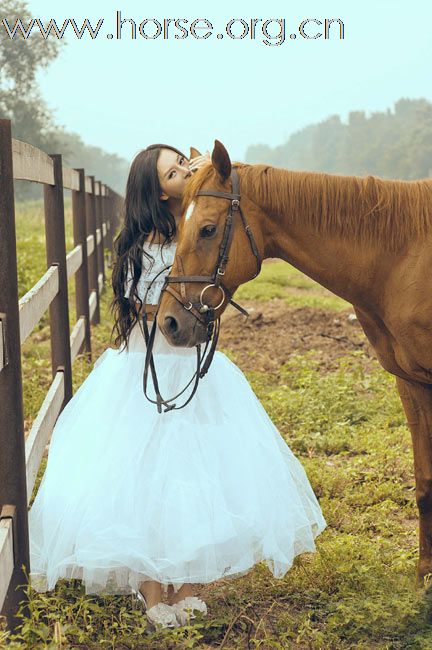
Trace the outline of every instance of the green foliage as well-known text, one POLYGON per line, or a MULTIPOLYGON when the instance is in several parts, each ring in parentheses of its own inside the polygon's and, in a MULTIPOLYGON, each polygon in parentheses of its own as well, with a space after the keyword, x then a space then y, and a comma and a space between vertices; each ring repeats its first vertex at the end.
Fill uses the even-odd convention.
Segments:
MULTIPOLYGON (((55 140, 48 132, 53 123, 51 114, 41 97, 36 82, 36 76, 39 70, 46 68, 57 56, 63 41, 51 39, 44 40, 36 32, 32 33, 27 40, 17 34, 12 40, 3 33, 0 39, 0 116, 13 119, 13 136, 44 149, 55 145, 55 140)), ((2 0, 1 7, 1 18, 7 20, 12 29, 17 18, 21 18, 25 26, 32 19, 26 3, 19 0, 2 0)))
POLYGON ((432 104, 424 99, 413 100, 401 99, 395 104, 394 111, 374 112, 368 117, 363 111, 354 111, 349 114, 348 124, 344 124, 336 114, 317 124, 311 125, 292 135, 286 143, 273 149, 263 144, 250 146, 246 153, 246 161, 265 163, 297 170, 322 171, 332 173, 363 175, 371 174, 387 178, 415 179, 429 177, 432 173, 432 104))
MULTIPOLYGON (((9 89, 18 94, 21 84, 31 83, 35 78, 39 68, 46 68, 50 63, 57 56, 61 46, 61 41, 50 39, 44 40, 36 33, 32 33, 27 40, 17 33, 11 40, 4 33, 0 43, 0 67, 2 83, 9 82, 9 89)), ((1 12, 1 18, 6 20, 12 30, 17 19, 21 19, 24 25, 28 24, 32 17, 28 9, 27 3, 20 0, 2 0, 1 12)))
MULTIPOLYGON (((36 80, 37 74, 41 69, 46 69, 57 56, 64 42, 52 38, 44 40, 36 30, 25 40, 18 31, 14 38, 9 38, 3 30, 0 40, 0 117, 12 120, 12 137, 29 143, 49 153, 59 151, 60 143, 53 131, 54 123, 53 115, 41 96, 36 80)), ((24 26, 27 26, 32 18, 26 2, 19 0, 2 0, 0 18, 6 19, 12 31, 17 19, 21 19, 24 26)), ((27 182, 18 181, 15 185, 16 196, 20 198, 35 198, 40 196, 40 188, 27 182)))
POLYGON ((87 175, 95 175, 95 179, 102 179, 103 182, 122 195, 125 193, 126 181, 129 169, 129 162, 116 154, 111 154, 98 147, 85 144, 78 134, 67 132, 63 130, 55 130, 55 136, 58 141, 58 150, 64 154, 65 165, 75 168, 84 168, 87 175))
MULTIPOLYGON (((36 81, 37 73, 42 69, 46 69, 57 56, 67 41, 52 38, 42 39, 39 30, 35 28, 26 40, 18 30, 14 38, 9 38, 2 29, 0 40, 0 117, 12 119, 12 136, 39 148, 48 153, 62 153, 65 164, 72 167, 84 167, 87 175, 93 175, 120 193, 124 194, 129 162, 115 154, 109 154, 97 147, 85 145, 78 134, 68 132, 56 125, 52 114, 41 96, 36 81)), ((49 18, 40 14, 32 15, 26 3, 19 0, 2 0, 0 19, 6 19, 12 31, 17 19, 21 19, 25 29, 33 17, 39 17, 47 26, 49 18)), ((17 181, 16 186, 16 196, 21 199, 34 199, 40 196, 40 188, 27 182, 17 181)))

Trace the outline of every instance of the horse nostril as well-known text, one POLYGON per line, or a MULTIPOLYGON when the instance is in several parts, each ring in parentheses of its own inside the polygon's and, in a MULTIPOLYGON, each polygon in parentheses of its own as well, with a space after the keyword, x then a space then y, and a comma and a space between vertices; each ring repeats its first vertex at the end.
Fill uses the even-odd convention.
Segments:
POLYGON ((176 320, 174 317, 170 316, 166 316, 165 319, 165 323, 168 330, 171 334, 175 333, 178 329, 178 325, 176 320))

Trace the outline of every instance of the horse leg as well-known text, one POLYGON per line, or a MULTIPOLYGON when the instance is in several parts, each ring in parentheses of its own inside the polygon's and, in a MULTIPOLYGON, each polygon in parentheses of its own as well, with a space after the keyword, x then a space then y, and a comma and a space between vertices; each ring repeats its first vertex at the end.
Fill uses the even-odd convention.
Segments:
POLYGON ((353 306, 356 314, 366 336, 373 347, 378 360, 382 367, 390 373, 404 378, 410 380, 411 378, 409 374, 403 370, 395 358, 394 343, 390 334, 384 323, 377 314, 372 314, 354 305, 353 306))
POLYGON ((416 482, 416 497, 419 513, 419 552, 418 575, 419 582, 423 583, 423 578, 428 574, 432 573, 432 386, 411 381, 396 377, 397 386, 411 432, 413 445, 415 478, 416 482))

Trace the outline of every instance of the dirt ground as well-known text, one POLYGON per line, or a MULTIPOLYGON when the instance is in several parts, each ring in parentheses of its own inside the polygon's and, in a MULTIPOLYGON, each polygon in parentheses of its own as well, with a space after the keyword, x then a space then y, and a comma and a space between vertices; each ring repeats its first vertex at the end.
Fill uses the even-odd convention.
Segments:
POLYGON ((315 350, 314 357, 319 361, 319 370, 326 372, 335 369, 337 359, 355 350, 362 350, 366 356, 358 361, 367 367, 376 356, 353 312, 350 308, 340 312, 308 307, 292 308, 282 299, 273 299, 269 301, 241 301, 242 306, 250 312, 248 320, 230 305, 222 318, 218 348, 234 351, 236 362, 243 370, 277 371, 278 367, 287 361, 292 353, 303 354, 308 351, 315 350))

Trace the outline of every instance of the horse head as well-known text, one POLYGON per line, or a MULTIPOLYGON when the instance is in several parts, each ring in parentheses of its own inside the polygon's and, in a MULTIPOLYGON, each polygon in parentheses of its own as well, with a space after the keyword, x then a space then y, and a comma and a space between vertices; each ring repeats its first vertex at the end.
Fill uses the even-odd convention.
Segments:
POLYGON ((216 139, 210 162, 197 171, 188 182, 183 201, 183 215, 180 223, 176 253, 166 289, 163 293, 158 314, 158 324, 162 332, 172 345, 190 347, 207 340, 209 322, 220 317, 239 286, 257 275, 261 265, 263 245, 259 221, 260 211, 246 196, 240 195, 240 179, 242 165, 232 164, 228 152, 220 142, 216 139))

